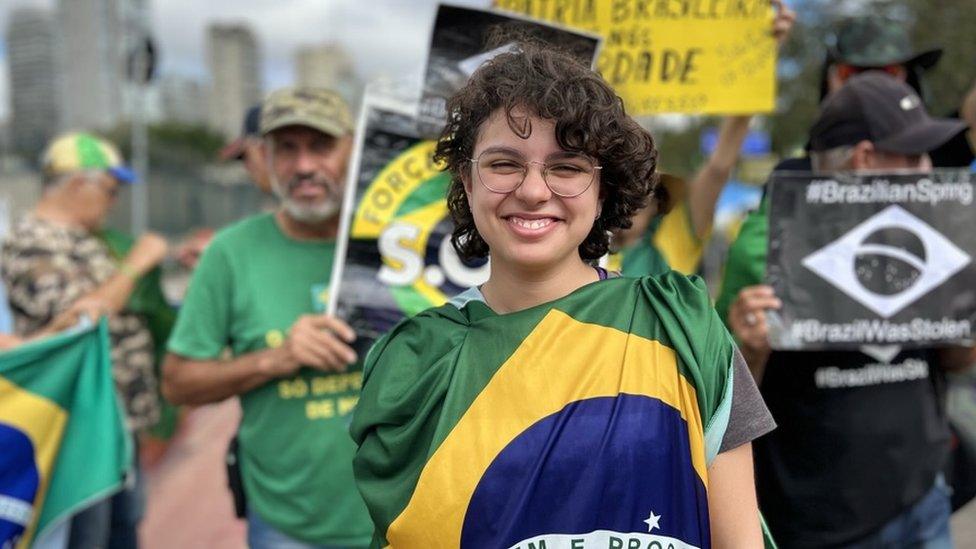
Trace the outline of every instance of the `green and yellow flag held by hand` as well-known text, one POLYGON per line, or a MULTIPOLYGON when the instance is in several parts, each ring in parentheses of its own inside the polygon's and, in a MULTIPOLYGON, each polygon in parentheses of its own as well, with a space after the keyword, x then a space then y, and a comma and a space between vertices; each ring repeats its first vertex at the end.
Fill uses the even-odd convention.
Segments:
POLYGON ((53 525, 118 489, 132 461, 132 446, 125 429, 111 374, 110 348, 107 325, 104 318, 98 325, 74 329, 0 354, 0 455, 0 547, 27 547, 53 525))

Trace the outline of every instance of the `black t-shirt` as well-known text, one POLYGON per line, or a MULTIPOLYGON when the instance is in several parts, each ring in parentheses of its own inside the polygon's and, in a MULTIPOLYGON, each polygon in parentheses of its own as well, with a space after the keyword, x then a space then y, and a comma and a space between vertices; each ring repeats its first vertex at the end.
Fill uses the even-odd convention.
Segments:
POLYGON ((774 352, 769 360, 760 390, 779 428, 754 443, 759 502, 774 537, 782 547, 829 547, 850 543, 873 532, 919 500, 931 488, 947 454, 949 436, 940 394, 941 374, 933 351, 868 348, 865 352, 774 352))

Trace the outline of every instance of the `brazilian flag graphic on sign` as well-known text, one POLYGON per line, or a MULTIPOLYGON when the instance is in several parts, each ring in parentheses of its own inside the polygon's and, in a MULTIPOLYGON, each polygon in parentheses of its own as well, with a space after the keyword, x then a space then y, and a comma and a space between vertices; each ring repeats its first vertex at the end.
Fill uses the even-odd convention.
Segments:
POLYGON ((618 278, 590 284, 557 301, 501 316, 487 308, 476 289, 467 291, 443 306, 408 319, 377 343, 367 360, 363 390, 350 432, 359 446, 354 465, 357 482, 377 528, 374 546, 401 548, 702 548, 710 545, 707 499, 709 463, 717 454, 729 420, 733 347, 700 280, 673 273, 640 279, 618 278))
POLYGON ((0 456, 0 547, 27 547, 54 524, 118 489, 132 460, 132 447, 125 430, 112 378, 107 326, 104 320, 98 326, 73 330, 0 354, 0 456))
POLYGON ((465 263, 459 258, 450 242, 453 226, 445 200, 451 177, 432 161, 435 143, 417 136, 416 121, 411 116, 371 105, 367 102, 366 123, 358 143, 360 159, 355 179, 354 199, 346 236, 347 246, 338 283, 332 282, 339 290, 333 294, 338 315, 346 320, 358 332, 357 351, 364 357, 370 345, 404 318, 429 308, 442 305, 451 297, 470 287, 485 282, 488 268, 486 262, 465 263))

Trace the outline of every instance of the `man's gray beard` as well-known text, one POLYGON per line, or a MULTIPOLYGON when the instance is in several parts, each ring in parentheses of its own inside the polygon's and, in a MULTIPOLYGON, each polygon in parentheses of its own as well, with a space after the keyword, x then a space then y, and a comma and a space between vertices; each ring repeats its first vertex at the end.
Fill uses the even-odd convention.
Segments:
POLYGON ((298 221, 306 223, 314 223, 324 221, 334 216, 339 212, 341 206, 341 202, 338 198, 334 198, 330 197, 320 204, 310 206, 296 203, 289 199, 283 199, 282 204, 289 216, 298 221))
POLYGON ((341 207, 342 197, 333 191, 330 185, 326 185, 328 196, 322 203, 311 205, 300 204, 291 199, 276 178, 272 176, 271 181, 273 191, 290 217, 297 221, 307 223, 315 223, 327 220, 337 214, 341 207))

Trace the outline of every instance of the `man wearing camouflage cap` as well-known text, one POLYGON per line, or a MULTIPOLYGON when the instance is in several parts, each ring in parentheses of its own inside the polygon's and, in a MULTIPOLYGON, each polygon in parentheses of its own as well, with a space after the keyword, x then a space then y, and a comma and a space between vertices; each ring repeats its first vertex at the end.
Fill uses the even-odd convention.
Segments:
POLYGON ((352 459, 355 448, 346 430, 361 385, 361 372, 348 369, 358 359, 350 345, 356 334, 341 320, 325 315, 344 182, 351 145, 352 122, 347 106, 337 94, 326 89, 288 88, 271 92, 262 105, 260 123, 273 191, 281 203, 277 211, 249 217, 219 232, 199 262, 168 346, 169 352, 164 368, 163 393, 177 404, 205 404, 240 395, 243 413, 238 433, 239 465, 248 522, 249 547, 367 547, 373 527, 353 481, 352 459), (224 348, 229 347, 233 358, 224 358, 224 348))

